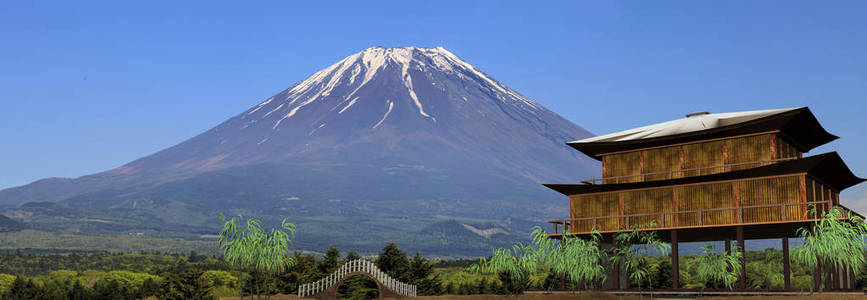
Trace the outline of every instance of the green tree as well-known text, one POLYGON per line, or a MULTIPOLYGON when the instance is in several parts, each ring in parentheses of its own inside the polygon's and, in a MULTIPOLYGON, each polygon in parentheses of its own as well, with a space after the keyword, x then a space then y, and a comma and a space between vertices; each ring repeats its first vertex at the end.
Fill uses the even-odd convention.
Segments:
POLYGON ((358 253, 354 251, 349 251, 351 252, 347 253, 346 257, 343 261, 343 263, 359 259, 361 259, 361 257, 358 253))
POLYGON ((457 293, 457 291, 455 287, 453 282, 448 282, 445 288, 447 296, 448 295, 453 295, 457 293))
POLYGON ((408 277, 409 261, 405 252, 399 249, 398 245, 393 242, 389 242, 386 246, 383 247, 381 252, 376 259, 374 263, 379 269, 395 279, 406 282, 409 278, 408 277))
POLYGON ((605 280, 606 274, 603 262, 607 260, 607 253, 599 247, 600 233, 593 232, 588 240, 566 235, 559 242, 550 238, 544 230, 537 226, 531 233, 532 240, 530 244, 519 243, 510 248, 503 248, 495 249, 493 256, 488 259, 481 259, 469 268, 470 272, 498 273, 505 288, 511 294, 519 288, 526 288, 530 283, 529 277, 541 271, 552 270, 558 274, 565 274, 570 281, 576 284, 583 282, 586 288, 605 280), (502 275, 503 271, 509 275, 502 275), (507 277, 508 282, 502 280, 507 277))
MULTIPOLYGON (((858 274, 865 263, 865 251, 867 231, 867 225, 862 218, 838 207, 833 207, 830 211, 821 213, 821 217, 813 223, 812 229, 799 228, 797 232, 803 240, 803 244, 794 249, 793 260, 814 269, 820 264, 823 268, 820 272, 822 284, 832 269, 849 269, 858 274)), ((814 207, 807 214, 818 215, 814 207)), ((824 290, 821 284, 819 292, 824 290)))
POLYGON ((193 300, 214 299, 211 295, 211 286, 209 281, 202 277, 203 271, 197 268, 188 268, 182 271, 169 274, 164 278, 157 294, 158 298, 164 300, 177 300, 188 299, 193 300))
POLYGON ((375 299, 379 298, 379 292, 377 283, 372 279, 363 275, 356 275, 345 279, 338 288, 338 299, 362 300, 375 299))
POLYGON ((94 290, 92 299, 99 300, 131 299, 136 299, 134 292, 126 285, 116 280, 100 280, 95 283, 93 289, 94 290))
MULTIPOLYGON (((703 281, 702 290, 710 283, 719 283, 723 286, 731 290, 738 278, 741 271, 741 261, 743 254, 739 251, 734 251, 731 253, 716 253, 715 248, 712 244, 707 244, 702 247, 702 254, 699 258, 697 266, 697 276, 703 281)), ((736 241, 732 245, 734 249, 739 249, 736 241)))
POLYGON ((417 294, 421 296, 432 295, 438 295, 442 294, 442 282, 439 277, 439 275, 433 275, 433 265, 425 259, 417 252, 415 255, 409 262, 408 272, 410 277, 408 283, 413 284, 417 286, 417 294))
POLYGON ((23 276, 17 276, 10 287, 10 288, 2 298, 5 299, 15 299, 28 300, 32 299, 35 300, 39 299, 39 293, 40 295, 39 287, 34 283, 32 279, 25 280, 23 276))
POLYGON ((337 270, 340 266, 340 253, 339 249, 331 245, 326 251, 322 261, 319 264, 320 272, 324 274, 329 274, 337 270))
POLYGON ((318 263, 315 257, 311 255, 305 255, 298 251, 295 251, 293 255, 294 264, 285 272, 279 274, 277 280, 277 290, 285 294, 296 294, 299 285, 305 283, 309 283, 323 277, 325 274, 321 273, 318 267, 318 263))
POLYGON ((4 274, 0 273, 0 295, 2 295, 11 287, 13 283, 16 279, 16 276, 8 274, 4 274))
POLYGON ((657 289, 664 289, 672 287, 672 274, 671 272, 672 268, 671 261, 665 258, 657 263, 651 273, 649 279, 652 288, 657 289))
POLYGON ((219 286, 236 287, 238 283, 238 278, 230 273, 226 271, 220 270, 208 270, 203 273, 203 278, 209 282, 213 286, 219 286))
POLYGON ((499 294, 517 295, 522 294, 530 285, 529 276, 514 276, 519 274, 503 270, 497 273, 498 278, 501 283, 499 294))
POLYGON ((92 291, 81 283, 82 282, 77 279, 70 289, 67 294, 66 299, 73 300, 89 300, 94 298, 92 291))
POLYGON ((538 227, 532 234, 533 238, 533 243, 529 244, 518 243, 509 248, 497 248, 493 250, 493 255, 489 258, 482 258, 475 264, 471 265, 468 269, 471 273, 479 273, 498 274, 505 293, 512 294, 518 294, 523 292, 523 288, 529 281, 529 277, 538 271, 540 265, 547 257, 548 248, 552 246, 545 241, 539 240, 535 237, 545 232, 538 227))
POLYGON ((559 244, 555 244, 553 239, 547 238, 547 233, 537 227, 533 239, 539 245, 538 248, 543 249, 542 254, 543 260, 547 262, 556 273, 563 275, 576 286, 583 282, 585 289, 589 289, 594 285, 605 281, 607 277, 606 269, 603 263, 608 260, 608 253, 603 250, 598 246, 602 235, 594 231, 588 239, 583 239, 568 235, 563 236, 559 244))
MULTIPOLYGON (((643 282, 648 282, 648 286, 652 286, 649 281, 650 277, 651 267, 647 259, 650 250, 653 250, 660 255, 666 255, 671 247, 657 238, 655 232, 642 230, 641 226, 635 226, 632 231, 625 233, 620 233, 616 236, 617 246, 612 248, 610 257, 613 264, 618 265, 627 273, 630 281, 636 283, 640 293, 643 282)), ((648 227, 655 227, 655 223, 650 223, 648 227)))
MULTIPOLYGON (((259 295, 270 292, 270 276, 286 271, 295 261, 288 253, 292 236, 295 232, 295 225, 283 219, 281 228, 272 228, 270 231, 263 229, 259 221, 254 219, 246 219, 246 227, 242 227, 238 224, 243 217, 239 216, 226 220, 221 214, 220 218, 224 225, 220 232, 219 245, 223 251, 226 261, 232 266, 254 273, 258 272, 264 274, 266 279, 264 285, 256 288, 255 293, 259 295)), ((271 297, 267 293, 266 298, 271 297)))
POLYGON ((145 279, 137 290, 137 296, 143 299, 148 297, 155 296, 159 291, 160 286, 159 281, 161 280, 156 280, 152 278, 145 279))

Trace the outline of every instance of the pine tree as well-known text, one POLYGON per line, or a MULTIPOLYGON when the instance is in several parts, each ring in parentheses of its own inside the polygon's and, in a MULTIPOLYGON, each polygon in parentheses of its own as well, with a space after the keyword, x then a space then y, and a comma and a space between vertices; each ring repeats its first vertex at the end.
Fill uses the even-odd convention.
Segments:
POLYGON ((480 280, 477 289, 477 293, 480 294, 490 294, 488 282, 487 278, 482 278, 482 280, 480 280))
POLYGON ((433 265, 425 259, 417 252, 415 255, 409 262, 409 283, 412 284, 417 285, 417 289, 418 295, 438 295, 443 294, 442 283, 438 275, 431 276, 433 273, 433 265))
POLYGON ((332 244, 327 250, 323 259, 319 264, 319 268, 321 273, 325 274, 329 274, 333 272, 338 269, 339 265, 340 255, 340 251, 335 247, 332 244))
POLYGON ((25 280, 22 276, 17 276, 15 280, 9 290, 4 296, 4 299, 23 299, 21 300, 39 299, 39 293, 40 295, 39 287, 35 285, 32 279, 25 280))
POLYGON ((202 278, 203 270, 192 268, 176 273, 172 273, 165 277, 157 295, 159 299, 170 300, 175 300, 188 299, 192 300, 213 299, 210 294, 212 287, 208 281, 202 278))
POLYGON ((76 280, 67 294, 67 299, 72 300, 88 300, 94 297, 90 289, 81 284, 82 281, 76 280))
POLYGON ((497 274, 502 285, 500 292, 503 294, 507 294, 516 295, 521 294, 529 287, 530 283, 528 276, 519 276, 521 277, 513 276, 510 272, 502 271, 497 274))
POLYGON ((409 277, 407 272, 409 268, 409 261, 405 252, 399 249, 397 245, 394 242, 390 242, 382 248, 382 251, 377 258, 375 262, 378 268, 390 276, 401 281, 408 281, 409 277))
POLYGON ((345 263, 351 261, 359 259, 361 259, 361 257, 358 253, 354 251, 350 251, 343 262, 345 263))
POLYGON ((150 278, 148 278, 143 282, 141 286, 138 290, 138 294, 140 298, 146 298, 151 296, 155 296, 158 292, 160 287, 159 283, 150 278))

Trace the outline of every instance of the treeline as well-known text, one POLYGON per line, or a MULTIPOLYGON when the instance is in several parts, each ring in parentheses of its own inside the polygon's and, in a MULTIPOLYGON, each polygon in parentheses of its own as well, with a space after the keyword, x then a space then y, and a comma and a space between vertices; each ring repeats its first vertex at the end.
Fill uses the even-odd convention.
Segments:
MULTIPOLYGON (((222 258, 192 252, 183 254, 145 253, 105 253, 40 255, 0 252, 0 299, 139 299, 150 297, 161 299, 211 299, 221 296, 251 295, 255 288, 266 287, 266 294, 296 294, 298 285, 318 280, 331 273, 347 261, 363 257, 354 252, 342 253, 338 248, 330 247, 324 254, 316 256, 299 252, 292 253, 295 265, 287 271, 271 278, 253 273, 230 269, 222 258)), ((549 290, 561 288, 560 274, 535 274, 521 282, 514 280, 504 273, 494 274, 479 274, 468 272, 466 268, 477 260, 427 260, 417 253, 410 256, 390 242, 371 261, 392 277, 418 286, 419 295, 461 294, 514 294, 526 290, 549 290)), ((782 289, 782 252, 774 249, 746 252, 747 268, 747 287, 757 289, 782 289)), ((379 296, 376 283, 364 276, 356 276, 343 281, 338 292, 342 299, 370 299, 379 296)), ((649 282, 652 289, 667 289, 671 287, 670 257, 648 257, 647 262, 650 266, 649 282)), ((701 281, 694 271, 699 255, 681 256, 680 283, 683 288, 720 288, 719 283, 701 281)), ((792 263, 792 285, 807 291, 812 283, 812 269, 792 263)), ((857 276, 856 285, 859 289, 867 286, 867 271, 857 276)), ((567 281, 566 289, 577 289, 567 281)))
POLYGON ((228 266, 222 258, 215 255, 205 255, 192 251, 188 253, 174 253, 166 254, 159 252, 117 253, 106 252, 96 253, 40 254, 23 254, 19 251, 8 251, 4 253, 0 252, 0 273, 33 276, 45 275, 54 270, 91 271, 127 271, 152 274, 160 274, 173 267, 182 260, 194 267, 207 270, 229 270, 228 266))
MULTIPOLYGON (((299 285, 316 281, 332 273, 347 261, 362 258, 358 253, 352 252, 342 255, 339 249, 330 246, 321 257, 295 251, 292 255, 295 264, 285 272, 270 277, 260 273, 231 270, 222 258, 197 254, 123 253, 29 255, 19 253, 0 255, 0 299, 140 299, 153 296, 159 299, 212 299, 222 296, 247 296, 253 294, 295 294, 299 285)), ((438 275, 433 272, 434 262, 424 258, 418 253, 410 257, 394 243, 388 243, 372 261, 382 270, 397 280, 417 285, 419 295, 438 295, 444 292, 443 285, 438 275)), ((342 299, 369 299, 379 297, 376 283, 364 276, 355 276, 341 283, 339 292, 342 299)))

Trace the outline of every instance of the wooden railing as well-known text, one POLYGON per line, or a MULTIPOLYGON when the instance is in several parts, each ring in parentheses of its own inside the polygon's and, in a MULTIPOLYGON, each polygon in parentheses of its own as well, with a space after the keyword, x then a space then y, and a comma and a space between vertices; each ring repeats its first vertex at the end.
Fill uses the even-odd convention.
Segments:
POLYGON ((697 173, 697 176, 720 173, 718 172, 712 172, 723 168, 725 172, 732 171, 732 168, 738 169, 738 167, 757 165, 762 166, 784 161, 798 159, 798 157, 791 157, 779 159, 757 161, 702 167, 678 170, 646 173, 631 175, 616 176, 590 179, 579 181, 585 184, 612 184, 632 182, 643 182, 648 177, 658 178, 661 174, 665 176, 661 179, 653 179, 656 180, 662 180, 686 177, 685 174, 690 173, 697 173), (639 180, 635 180, 637 177, 639 180))
POLYGON ((746 206, 681 211, 623 215, 553 220, 547 222, 553 223, 553 235, 566 234, 587 234, 595 230, 602 232, 631 230, 634 225, 644 226, 643 228, 656 230, 689 227, 718 226, 775 222, 807 221, 817 219, 820 213, 829 210, 834 204, 830 201, 816 201, 814 202, 804 202, 746 206), (764 220, 758 221, 744 220, 744 210, 779 209, 779 219, 774 220, 776 215, 764 215, 764 220), (733 214, 731 222, 719 217, 719 212, 729 212, 733 214), (797 207, 798 214, 794 216, 787 212, 789 207, 797 207), (717 213, 711 222, 705 221, 711 213, 717 213), (815 207, 812 216, 808 215, 811 207, 815 207), (655 226, 650 226, 648 220, 654 221, 655 226), (558 232, 562 225, 563 233, 558 232), (695 222, 690 215, 695 215, 695 222), (722 223, 718 219, 723 219, 722 223))

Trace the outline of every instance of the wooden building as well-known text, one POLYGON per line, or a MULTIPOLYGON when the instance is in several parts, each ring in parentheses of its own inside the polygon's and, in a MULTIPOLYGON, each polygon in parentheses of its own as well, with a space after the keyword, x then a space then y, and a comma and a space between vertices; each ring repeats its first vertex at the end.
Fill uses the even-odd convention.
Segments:
MULTIPOLYGON (((729 249, 731 240, 737 240, 741 252, 745 239, 781 238, 784 257, 784 284, 786 289, 791 289, 788 254, 788 237, 795 237, 798 228, 811 226, 817 216, 809 213, 812 206, 821 212, 839 204, 839 192, 864 181, 851 172, 836 152, 804 157, 804 153, 838 138, 823 129, 808 107, 795 108, 712 114, 706 112, 689 114, 685 118, 575 141, 568 144, 579 151, 602 162, 602 178, 586 180, 578 184, 545 184, 550 188, 568 196, 570 200, 569 219, 548 221, 554 226, 553 238, 560 238, 564 233, 581 236, 596 230, 609 242, 617 233, 631 230, 636 225, 649 226, 647 230, 657 231, 659 237, 672 243, 672 269, 678 271, 678 242, 724 241, 729 249)), ((854 274, 837 270, 825 286, 840 289, 854 288, 854 274)), ((672 271, 673 288, 678 289, 679 274, 672 271)), ((743 268, 739 288, 745 288, 745 268, 743 268)))

